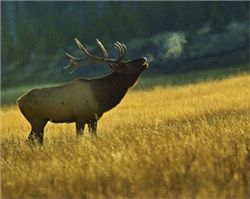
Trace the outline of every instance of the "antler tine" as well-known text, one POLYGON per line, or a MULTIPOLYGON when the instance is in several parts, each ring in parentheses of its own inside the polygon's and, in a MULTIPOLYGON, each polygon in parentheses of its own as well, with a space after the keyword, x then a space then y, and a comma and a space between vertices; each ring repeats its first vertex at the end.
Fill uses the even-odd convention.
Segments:
POLYGON ((65 51, 65 55, 69 57, 69 58, 73 60, 77 60, 77 58, 73 56, 66 52, 65 51))
POLYGON ((101 42, 97 39, 96 39, 98 46, 101 48, 103 55, 104 58, 108 58, 108 55, 107 51, 101 42))
POLYGON ((77 38, 74 38, 75 41, 79 48, 85 53, 89 56, 92 57, 92 56, 82 44, 77 38))
POLYGON ((125 51, 127 51, 127 48, 125 44, 123 43, 121 43, 125 51))
POLYGON ((124 49, 122 45, 123 44, 117 41, 117 43, 120 47, 122 50, 122 57, 123 57, 125 53, 124 49))
POLYGON ((63 68, 66 69, 67 69, 73 66, 77 65, 77 63, 76 62, 80 59, 73 56, 68 53, 65 52, 65 54, 68 58, 69 57, 70 64, 69 64, 63 68))
POLYGON ((125 44, 121 43, 121 45, 123 49, 124 54, 123 55, 123 59, 125 57, 127 50, 127 48, 125 44))
POLYGON ((117 40, 114 44, 116 48, 117 47, 119 51, 119 60, 121 60, 123 58, 124 54, 124 50, 122 46, 121 47, 121 42, 120 44, 117 40))
POLYGON ((123 60, 126 54, 127 49, 126 45, 117 41, 116 44, 117 47, 119 47, 121 53, 120 54, 120 58, 118 59, 123 60))
POLYGON ((114 44, 114 45, 119 51, 119 56, 121 56, 121 51, 122 51, 120 47, 117 43, 116 41, 114 44))

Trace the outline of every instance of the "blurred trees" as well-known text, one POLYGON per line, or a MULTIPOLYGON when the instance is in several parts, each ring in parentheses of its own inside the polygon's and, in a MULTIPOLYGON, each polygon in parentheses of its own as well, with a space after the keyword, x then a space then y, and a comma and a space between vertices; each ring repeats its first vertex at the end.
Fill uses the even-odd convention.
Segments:
MULTIPOLYGON (((16 71, 28 64, 35 58, 40 57, 45 57, 52 60, 55 54, 61 53, 73 47, 73 38, 77 36, 84 44, 89 41, 92 45, 95 38, 100 38, 106 44, 112 45, 112 42, 118 40, 126 42, 134 38, 148 38, 159 33, 175 31, 183 31, 191 33, 205 27, 209 27, 211 31, 224 31, 225 26, 233 21, 240 21, 247 22, 249 18, 249 2, 122 2, 107 1, 93 2, 60 2, 56 1, 34 2, 22 1, 10 2, 1 2, 1 15, 2 29, 1 33, 2 39, 2 73, 16 71)), ((44 63, 41 60, 40 65, 44 63)))
POLYGON ((84 38, 84 41, 93 41, 97 36, 106 41, 118 39, 121 40, 128 40, 135 37, 147 37, 160 32, 181 30, 190 31, 194 30, 205 24, 211 25, 214 30, 223 30, 223 26, 233 20, 248 20, 248 2, 55 2, 2 2, 2 35, 3 63, 14 61, 12 54, 16 54, 15 59, 19 59, 25 61, 32 52, 37 51, 42 54, 52 54, 72 43, 72 37, 84 38))

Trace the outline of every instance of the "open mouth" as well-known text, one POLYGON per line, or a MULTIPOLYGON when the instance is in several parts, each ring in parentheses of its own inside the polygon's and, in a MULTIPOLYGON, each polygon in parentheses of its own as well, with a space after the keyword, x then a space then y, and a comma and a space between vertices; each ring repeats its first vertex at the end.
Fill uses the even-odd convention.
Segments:
POLYGON ((149 65, 148 62, 145 62, 142 66, 146 68, 148 68, 149 65))
POLYGON ((148 68, 149 64, 146 57, 143 57, 144 61, 144 63, 142 65, 143 67, 148 68))

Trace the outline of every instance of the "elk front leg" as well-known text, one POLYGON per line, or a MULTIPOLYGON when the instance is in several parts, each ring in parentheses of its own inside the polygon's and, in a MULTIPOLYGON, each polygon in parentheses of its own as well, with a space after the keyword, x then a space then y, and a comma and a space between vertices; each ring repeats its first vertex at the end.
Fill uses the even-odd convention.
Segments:
POLYGON ((32 129, 28 137, 28 141, 32 144, 36 144, 36 143, 41 145, 43 144, 44 130, 36 131, 32 129))
POLYGON ((81 121, 76 121, 76 131, 77 137, 82 137, 83 136, 84 126, 85 128, 85 123, 81 121))
POLYGON ((97 135, 96 130, 97 132, 97 118, 93 118, 93 120, 92 118, 88 124, 89 131, 90 135, 96 137, 97 135))
POLYGON ((31 123, 32 128, 30 133, 28 137, 29 142, 35 144, 33 143, 37 143, 41 145, 43 144, 44 130, 44 128, 47 122, 46 120, 38 119, 37 120, 31 123))

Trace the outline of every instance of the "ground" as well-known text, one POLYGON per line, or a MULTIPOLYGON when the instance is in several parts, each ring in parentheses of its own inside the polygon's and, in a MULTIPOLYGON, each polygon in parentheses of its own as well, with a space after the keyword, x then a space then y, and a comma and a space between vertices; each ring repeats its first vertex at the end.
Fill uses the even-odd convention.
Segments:
POLYGON ((45 130, 45 139, 44 146, 35 146, 27 144, 25 140, 30 130, 29 124, 14 105, 3 107, 1 111, 2 122, 1 127, 1 172, 2 198, 122 198, 230 198, 245 199, 248 195, 250 141, 249 102, 250 95, 249 91, 250 75, 244 72, 227 78, 182 85, 170 85, 154 86, 149 89, 140 89, 130 92, 116 108, 106 113, 99 123, 98 132, 98 139, 91 138, 85 128, 84 139, 76 139, 74 124, 48 124, 45 130))

